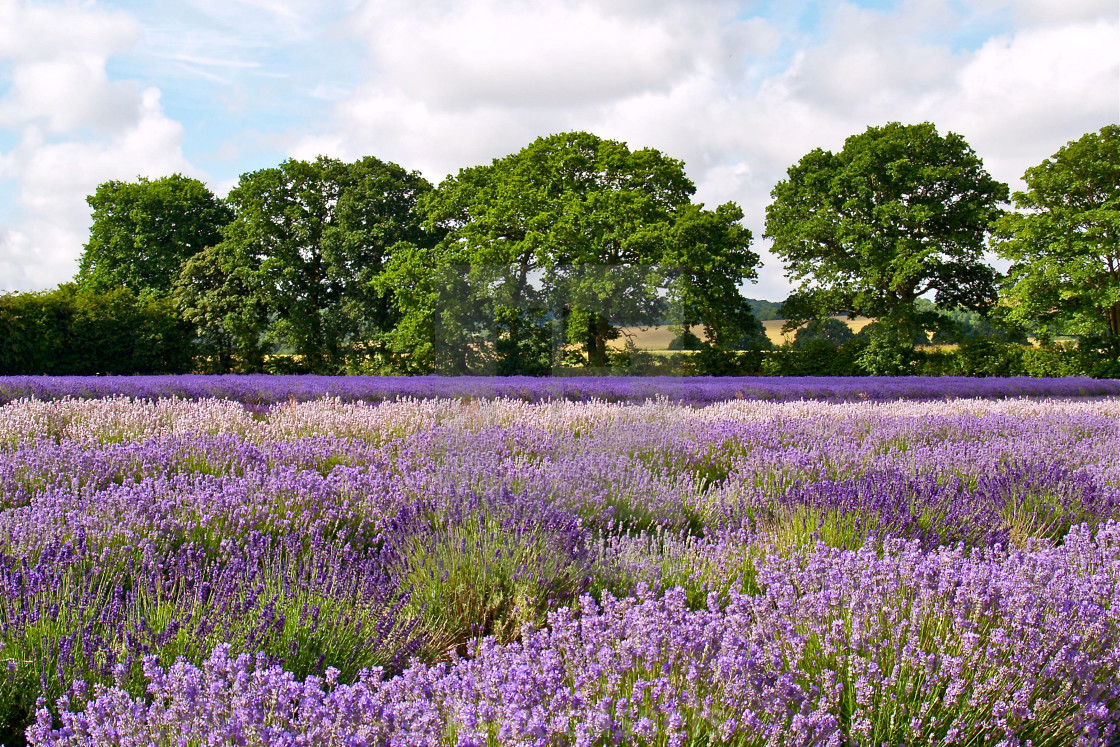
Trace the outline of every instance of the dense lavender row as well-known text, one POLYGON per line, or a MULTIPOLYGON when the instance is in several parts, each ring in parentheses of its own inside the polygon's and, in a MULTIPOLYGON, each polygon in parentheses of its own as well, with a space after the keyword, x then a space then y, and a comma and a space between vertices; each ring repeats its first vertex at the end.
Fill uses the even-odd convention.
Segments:
POLYGON ((349 402, 417 398, 512 398, 535 402, 549 400, 640 402, 661 397, 677 402, 702 405, 738 398, 755 398, 771 400, 823 399, 838 400, 942 399, 955 397, 1100 396, 1120 394, 1120 380, 1098 380, 1087 378, 1040 379, 1027 377, 978 379, 965 377, 803 377, 783 378, 761 377, 592 377, 582 378, 486 377, 362 377, 235 375, 182 375, 178 376, 116 376, 92 377, 0 376, 0 404, 21 398, 60 399, 65 397, 97 398, 122 394, 136 398, 220 398, 258 406, 330 396, 349 402))
POLYGON ((916 545, 890 543, 883 553, 826 549, 760 563, 761 595, 732 594, 726 606, 690 609, 680 588, 657 597, 640 588, 636 599, 583 597, 578 612, 565 608, 551 615, 548 628, 506 646, 487 639, 451 665, 415 665, 391 680, 368 672, 351 685, 340 685, 338 671, 300 682, 262 657, 231 657, 223 646, 198 667, 181 662, 164 669, 150 656, 145 665, 151 699, 132 697, 119 688, 101 689, 82 713, 67 712, 56 730, 46 709, 40 709, 31 737, 38 745, 175 744, 177 739, 305 745, 322 744, 476 745, 499 744, 698 744, 706 740, 747 745, 876 744, 998 744, 1073 745, 1102 744, 1117 731, 1120 657, 1115 616, 1102 608, 1102 591, 1115 611, 1120 528, 1113 523, 1092 540, 1084 530, 1075 531, 1062 548, 1010 555, 998 551, 969 555, 953 549, 924 554, 916 545))
POLYGON ((730 400, 696 408, 661 400, 642 404, 437 399, 352 404, 333 399, 284 403, 260 412, 226 400, 19 400, 0 407, 0 659, 1 741, 44 745, 313 744, 963 744, 1104 745, 1120 734, 1120 427, 1120 399, 846 402, 730 400))

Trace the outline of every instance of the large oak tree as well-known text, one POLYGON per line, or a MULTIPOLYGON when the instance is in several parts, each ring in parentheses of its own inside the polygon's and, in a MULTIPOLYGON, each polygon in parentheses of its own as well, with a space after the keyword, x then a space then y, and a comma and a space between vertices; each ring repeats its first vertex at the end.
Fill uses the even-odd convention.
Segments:
POLYGON ((938 305, 983 310, 996 303, 995 272, 982 260, 990 225, 1001 213, 1000 204, 1007 199, 1008 187, 989 176, 977 155, 957 133, 939 134, 932 123, 909 125, 891 123, 848 138, 839 153, 816 148, 788 170, 788 178, 775 186, 767 212, 766 233, 796 284, 795 298, 803 316, 821 318, 844 312, 877 318, 883 332, 892 332, 899 342, 913 340, 914 332, 932 324, 915 303, 924 294, 935 292, 938 305))
POLYGON ((378 342, 396 323, 399 312, 392 290, 374 284, 397 243, 430 244, 415 208, 418 198, 431 187, 419 174, 369 156, 350 164, 321 156, 314 161, 288 160, 279 166, 245 174, 227 198, 237 217, 223 231, 223 240, 203 262, 194 262, 180 281, 180 294, 189 316, 207 324, 220 349, 241 340, 240 349, 252 351, 252 337, 263 313, 272 342, 297 354, 299 370, 338 374, 356 359, 378 353, 378 342))
POLYGON ((998 254, 1013 262, 1006 281, 1008 316, 1019 322, 1042 321, 1060 323, 1069 333, 1120 336, 1120 125, 1112 124, 1064 145, 1052 157, 1023 174, 1028 190, 1014 193, 1013 202, 1020 212, 1010 213, 998 223, 994 247, 998 254))
POLYGON ((750 233, 737 223, 742 213, 731 203, 711 212, 689 202, 695 190, 681 163, 652 148, 631 150, 625 144, 578 131, 539 138, 521 151, 487 165, 465 169, 444 181, 424 202, 431 229, 446 232, 432 262, 461 269, 447 275, 441 285, 452 291, 433 313, 443 314, 444 338, 454 331, 455 315, 486 315, 493 344, 506 347, 497 370, 503 373, 502 360, 539 371, 542 357, 552 355, 550 325, 563 324, 563 338, 581 346, 591 366, 606 365, 607 341, 618 334, 614 322, 655 323, 666 313, 667 305, 679 295, 692 323, 719 325, 722 318, 742 322, 738 283, 753 277, 758 256, 749 251, 750 233), (460 292, 467 287, 479 303, 469 303, 460 292))

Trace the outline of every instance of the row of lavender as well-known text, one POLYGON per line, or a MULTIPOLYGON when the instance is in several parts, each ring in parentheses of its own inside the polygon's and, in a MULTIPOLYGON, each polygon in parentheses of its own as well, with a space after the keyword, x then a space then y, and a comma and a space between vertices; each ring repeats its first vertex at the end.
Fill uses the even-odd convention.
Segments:
POLYGON ((660 399, 639 405, 558 401, 423 399, 364 404, 331 399, 281 404, 262 412, 228 400, 17 400, 0 408, 0 714, 8 743, 75 745, 274 744, 278 745, 917 744, 1107 745, 1120 729, 1120 399, 847 402, 730 400, 695 408, 660 399))
POLYGON ((512 398, 535 402, 553 400, 637 402, 660 397, 699 406, 736 398, 777 400, 818 399, 841 400, 943 399, 955 397, 1090 396, 1120 395, 1120 380, 1102 380, 1078 377, 1047 379, 1025 377, 980 379, 965 377, 603 377, 581 378, 485 377, 268 376, 264 375, 184 375, 176 376, 0 376, 0 404, 22 398, 59 399, 67 397, 86 398, 126 395, 138 398, 222 398, 260 407, 291 401, 309 401, 328 395, 350 402, 414 398, 512 398))

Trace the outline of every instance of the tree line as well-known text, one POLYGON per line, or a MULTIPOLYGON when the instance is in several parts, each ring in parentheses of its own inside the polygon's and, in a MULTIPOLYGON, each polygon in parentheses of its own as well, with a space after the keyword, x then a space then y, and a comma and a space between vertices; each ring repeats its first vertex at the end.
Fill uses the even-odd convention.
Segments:
POLYGON ((74 281, 51 291, 0 295, 0 373, 248 372, 545 374, 607 370, 621 361, 636 364, 641 354, 608 346, 624 326, 672 324, 693 373, 800 372, 807 355, 851 362, 851 373, 894 374, 931 371, 920 343, 966 341, 980 329, 987 345, 1022 345, 1027 331, 1044 342, 1066 335, 1107 363, 1120 352, 1120 126, 1110 125, 1068 144, 1023 176, 1028 188, 1011 196, 959 134, 940 135, 933 124, 889 124, 849 137, 838 153, 817 149, 805 155, 772 190, 764 228, 795 289, 778 310, 749 302, 739 289, 756 278, 760 261, 740 207, 731 201, 711 209, 697 202, 682 162, 651 148, 633 149, 580 131, 541 137, 517 153, 463 170, 434 186, 419 174, 376 158, 295 160, 243 175, 224 201, 196 180, 181 175, 103 184, 88 198, 93 222, 74 281), (803 328, 790 351, 760 354, 769 345, 755 310, 803 328), (837 329, 835 315, 868 316, 875 321, 858 339, 837 329), (985 261, 986 251, 1011 261, 1009 272, 1000 275, 985 261))

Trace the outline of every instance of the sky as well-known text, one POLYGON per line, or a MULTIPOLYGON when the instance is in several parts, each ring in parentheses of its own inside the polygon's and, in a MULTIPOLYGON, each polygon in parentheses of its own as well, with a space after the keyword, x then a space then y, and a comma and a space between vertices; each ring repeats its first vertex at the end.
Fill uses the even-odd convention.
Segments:
POLYGON ((802 156, 816 147, 839 151, 846 137, 889 122, 929 122, 965 137, 992 175, 1020 190, 1022 174, 1070 141, 1120 120, 1120 2, 1116 0, 240 0, 92 0, 64 2, 0 0, 0 291, 40 290, 71 279, 88 236, 90 210, 84 199, 102 182, 181 173, 201 179, 223 197, 241 174, 321 154, 352 161, 367 154, 417 170, 435 184, 461 169, 514 153, 541 135, 580 129, 679 158, 697 187, 696 200, 711 207, 732 200, 741 206, 764 265, 745 295, 781 301, 790 290, 780 260, 770 255, 762 235, 770 190, 802 156))

